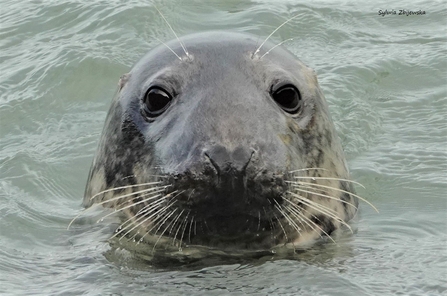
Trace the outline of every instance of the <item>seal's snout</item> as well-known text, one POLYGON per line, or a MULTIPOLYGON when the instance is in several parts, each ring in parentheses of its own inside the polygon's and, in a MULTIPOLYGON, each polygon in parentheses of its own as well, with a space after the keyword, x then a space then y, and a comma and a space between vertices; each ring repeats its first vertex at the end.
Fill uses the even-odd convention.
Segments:
POLYGON ((243 193, 246 189, 247 181, 247 168, 251 162, 252 156, 255 150, 245 147, 239 146, 232 150, 229 149, 221 145, 216 145, 208 149, 203 152, 204 166, 211 168, 214 172, 215 186, 225 195, 234 195, 235 191, 239 195, 243 193))
POLYGON ((176 197, 176 206, 192 212, 197 219, 208 219, 215 216, 224 216, 233 218, 237 216, 251 216, 258 218, 260 211, 270 218, 272 205, 282 202, 282 194, 287 190, 287 185, 283 178, 283 172, 275 172, 265 163, 261 161, 257 151, 249 145, 239 145, 234 148, 229 148, 219 144, 205 146, 201 151, 202 155, 201 161, 197 161, 184 172, 178 172, 170 182, 172 191, 183 192, 176 197))
POLYGON ((204 151, 204 156, 211 164, 216 171, 219 176, 226 175, 240 175, 238 174, 244 175, 247 167, 252 159, 252 155, 255 153, 254 149, 244 147, 240 146, 231 151, 225 147, 221 145, 217 145, 209 149, 204 151))

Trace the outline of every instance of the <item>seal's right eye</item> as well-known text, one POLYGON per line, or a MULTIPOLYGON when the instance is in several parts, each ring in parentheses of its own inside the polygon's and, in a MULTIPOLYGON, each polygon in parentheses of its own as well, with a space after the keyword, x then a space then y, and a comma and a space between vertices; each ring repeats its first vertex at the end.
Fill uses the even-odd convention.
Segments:
POLYGON ((145 96, 143 101, 144 109, 145 114, 149 117, 154 117, 158 116, 164 112, 169 106, 172 99, 172 95, 164 89, 157 87, 151 87, 147 92, 145 96))

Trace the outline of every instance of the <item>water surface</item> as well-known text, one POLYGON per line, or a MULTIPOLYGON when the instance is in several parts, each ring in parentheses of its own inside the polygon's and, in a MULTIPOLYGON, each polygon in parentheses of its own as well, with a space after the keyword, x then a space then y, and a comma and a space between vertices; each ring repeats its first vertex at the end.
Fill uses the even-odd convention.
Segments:
POLYGON ((264 38, 286 19, 299 15, 272 37, 276 43, 294 37, 285 46, 316 71, 344 146, 354 179, 364 184, 366 189, 358 188, 358 192, 378 207, 381 214, 362 203, 354 235, 341 234, 336 244, 328 243, 297 255, 297 260, 261 260, 247 264, 223 264, 197 269, 158 270, 132 261, 126 252, 112 250, 107 240, 113 230, 108 222, 96 224, 93 218, 82 218, 67 232, 66 226, 79 211, 87 175, 107 111, 119 78, 149 49, 174 37, 149 1, 2 1, 0 5, 0 149, 0 285, 4 295, 180 295, 246 295, 441 295, 447 293, 447 201, 446 194, 447 182, 446 33, 447 10, 444 2, 400 1, 394 3, 363 1, 354 3, 319 1, 314 4, 305 4, 298 1, 155 1, 179 35, 209 30, 222 29, 251 33, 264 38), (378 10, 423 10, 427 14, 408 16, 391 15, 379 16, 378 10))

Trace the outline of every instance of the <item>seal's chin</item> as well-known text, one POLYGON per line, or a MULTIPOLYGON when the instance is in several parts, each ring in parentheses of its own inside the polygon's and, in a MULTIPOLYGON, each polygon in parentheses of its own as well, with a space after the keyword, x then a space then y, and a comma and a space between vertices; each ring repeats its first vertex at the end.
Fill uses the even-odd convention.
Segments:
POLYGON ((268 248, 271 246, 272 236, 271 221, 266 220, 261 218, 261 216, 257 217, 245 214, 233 214, 231 215, 219 215, 202 220, 197 221, 199 229, 194 229, 194 232, 191 238, 190 244, 197 245, 202 245, 212 247, 225 247, 231 248, 236 247, 244 249, 251 249, 254 245, 256 249, 263 248, 268 248))
POLYGON ((243 250, 270 250, 276 243, 279 238, 275 235, 276 229, 274 219, 269 218, 268 211, 265 207, 258 207, 247 203, 244 207, 240 202, 235 208, 230 202, 225 205, 221 203, 200 203, 187 205, 181 204, 172 211, 176 213, 183 213, 179 215, 172 214, 157 231, 151 231, 145 237, 145 241, 157 248, 172 248, 183 249, 193 247, 202 247, 224 251, 243 250))
MULTIPOLYGON (((275 210, 274 205, 283 203, 281 195, 284 191, 285 184, 281 181, 280 186, 276 182, 272 189, 262 190, 262 186, 250 186, 254 177, 246 176, 242 177, 233 182, 224 182, 222 175, 218 182, 213 178, 204 182, 200 179, 190 177, 184 174, 169 182, 169 196, 173 197, 166 202, 171 205, 162 213, 168 217, 164 222, 163 218, 159 218, 161 228, 154 227, 151 233, 155 235, 162 233, 163 237, 171 238, 172 242, 179 247, 187 245, 197 245, 221 249, 234 248, 245 249, 268 249, 276 244, 277 239, 275 233, 279 228, 277 221, 278 214, 275 210), (239 180, 248 179, 246 182, 235 182, 239 180)), ((268 185, 272 182, 269 178, 268 185)))

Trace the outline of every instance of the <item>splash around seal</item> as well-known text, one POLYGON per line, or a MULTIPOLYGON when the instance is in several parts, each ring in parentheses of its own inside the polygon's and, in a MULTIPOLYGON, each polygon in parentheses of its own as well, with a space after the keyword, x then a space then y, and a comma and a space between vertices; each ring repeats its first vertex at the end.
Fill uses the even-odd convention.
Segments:
POLYGON ((180 250, 204 248, 221 252, 232 251, 269 251, 285 245, 295 247, 310 243, 321 237, 330 238, 330 233, 346 224, 356 213, 358 203, 345 161, 344 154, 314 72, 285 49, 268 42, 259 50, 258 38, 247 34, 224 32, 209 32, 190 35, 180 38, 187 50, 176 40, 155 48, 134 65, 131 71, 120 79, 118 92, 112 103, 89 175, 84 201, 86 207, 98 204, 115 209, 122 217, 122 222, 114 236, 123 239, 129 239, 155 253, 159 250, 180 250))

